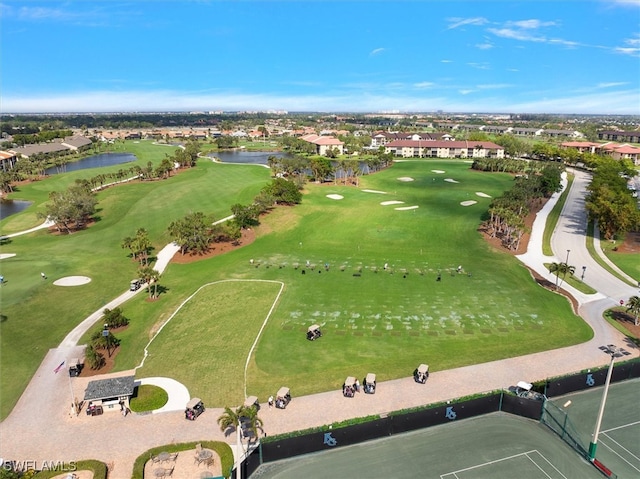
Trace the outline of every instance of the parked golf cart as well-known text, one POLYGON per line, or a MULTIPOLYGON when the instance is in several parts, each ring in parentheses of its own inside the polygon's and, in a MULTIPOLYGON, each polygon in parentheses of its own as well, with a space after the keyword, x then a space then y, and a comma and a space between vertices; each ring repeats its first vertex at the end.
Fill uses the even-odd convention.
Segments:
POLYGON ((276 408, 285 409, 291 400, 290 390, 286 387, 281 387, 278 391, 276 397, 275 404, 276 408))
POLYGON ((348 397, 353 398, 355 394, 356 390, 356 381, 355 377, 350 376, 348 377, 347 377, 344 383, 342 388, 344 397, 348 397))
POLYGON ((200 398, 192 398, 187 404, 185 411, 185 418, 189 420, 193 421, 200 415, 205 411, 205 406, 200 398))
POLYGON ((368 373, 365 378, 363 382, 363 388, 365 393, 370 394, 375 394, 376 386, 376 375, 372 373, 368 373))
POLYGON ((69 368, 68 366, 69 376, 71 377, 75 377, 79 376, 82 370, 83 366, 83 364, 79 358, 72 358, 69 362, 69 368))
POLYGON ((546 399, 545 395, 532 390, 533 385, 524 381, 519 381, 516 386, 509 386, 509 391, 515 394, 519 397, 524 398, 537 400, 541 400, 541 401, 546 399))
POLYGON ((137 291, 144 283, 145 282, 141 279, 139 278, 130 281, 130 291, 137 291))
POLYGON ((254 407, 258 412, 260 409, 260 404, 258 398, 255 396, 250 396, 246 398, 244 403, 244 407, 254 407))
POLYGON ((322 335, 319 325, 315 324, 308 328, 307 335, 307 339, 311 341, 312 341, 321 337, 322 335))
POLYGON ((424 364, 420 364, 418 368, 414 371, 414 380, 419 383, 424 384, 425 384, 429 375, 429 369, 428 365, 424 364))

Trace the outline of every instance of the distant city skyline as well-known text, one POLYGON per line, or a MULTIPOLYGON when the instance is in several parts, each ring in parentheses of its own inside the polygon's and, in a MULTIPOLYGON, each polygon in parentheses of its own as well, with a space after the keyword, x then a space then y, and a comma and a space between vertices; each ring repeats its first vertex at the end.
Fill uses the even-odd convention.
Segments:
POLYGON ((223 111, 400 112, 531 113, 605 115, 640 115, 640 0, 547 0, 511 2, 504 0, 368 0, 357 1, 247 0, 139 1, 133 2, 30 0, 0 0, 0 113, 223 111))

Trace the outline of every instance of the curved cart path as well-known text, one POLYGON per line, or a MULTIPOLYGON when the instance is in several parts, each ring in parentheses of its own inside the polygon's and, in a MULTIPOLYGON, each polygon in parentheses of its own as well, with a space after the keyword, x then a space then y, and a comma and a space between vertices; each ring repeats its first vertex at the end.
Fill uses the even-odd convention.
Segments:
MULTIPOLYGON (((556 260, 564 261, 567 249, 571 250, 570 264, 588 265, 585 281, 602 293, 587 295, 572 290, 580 304, 579 312, 595 331, 595 339, 583 344, 524 356, 432 373, 426 385, 416 384, 411 377, 379 383, 375 396, 358 393, 354 399, 345 399, 339 390, 302 397, 295 397, 285 411, 263 406, 260 413, 267 435, 312 427, 346 419, 387 412, 455 398, 483 391, 505 388, 525 378, 531 381, 607 364, 609 357, 601 352, 596 346, 610 343, 625 347, 638 357, 638 349, 627 343, 623 335, 607 324, 600 313, 620 300, 638 292, 590 262, 584 241, 585 216, 582 202, 586 180, 578 174, 552 240, 556 260), (599 278, 591 282, 591 273, 599 278)), ((72 394, 80 398, 90 378, 69 378, 64 369, 56 375, 53 371, 61 361, 81 350, 76 344, 82 329, 80 324, 57 349, 50 350, 9 417, 0 424, 0 457, 7 459, 49 461, 95 458, 114 465, 110 477, 118 479, 130 477, 135 458, 149 448, 168 443, 213 439, 235 442, 234 434, 228 438, 221 433, 216 421, 222 410, 210 408, 195 421, 185 421, 181 411, 123 417, 115 412, 96 417, 72 416, 65 404, 70 405, 72 394)), ((542 237, 547 215, 559 197, 556 193, 536 218, 527 253, 518 258, 545 278, 549 274, 542 264, 554 259, 542 256, 542 237)), ((117 300, 126 301, 128 294, 122 294, 117 300)), ((115 375, 134 374, 134 371, 124 371, 115 375)))

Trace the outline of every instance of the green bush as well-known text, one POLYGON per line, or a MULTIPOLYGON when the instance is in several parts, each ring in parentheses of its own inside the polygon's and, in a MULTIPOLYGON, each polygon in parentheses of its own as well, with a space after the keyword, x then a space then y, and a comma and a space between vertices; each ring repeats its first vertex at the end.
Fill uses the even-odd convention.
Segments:
MULTIPOLYGON (((105 463, 97 460, 83 460, 75 462, 75 468, 73 468, 68 464, 64 464, 68 466, 68 471, 72 470, 76 471, 88 470, 92 472, 94 479, 107 479, 107 467, 105 463)), ((60 470, 46 470, 36 473, 33 477, 33 479, 48 479, 61 474, 60 470)))

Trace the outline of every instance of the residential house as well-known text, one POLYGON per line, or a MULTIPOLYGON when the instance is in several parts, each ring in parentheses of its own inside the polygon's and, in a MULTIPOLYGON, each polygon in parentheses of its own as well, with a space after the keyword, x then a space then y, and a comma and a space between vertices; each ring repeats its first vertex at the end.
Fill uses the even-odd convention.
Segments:
POLYGON ((323 156, 326 156, 328 149, 338 149, 338 154, 342 155, 344 152, 344 143, 338 139, 333 137, 327 136, 320 136, 315 134, 312 134, 299 137, 303 140, 313 144, 316 146, 316 153, 323 156))
POLYGON ((601 140, 605 140, 622 142, 633 143, 640 143, 640 131, 628 131, 609 130, 605 131, 598 131, 598 138, 601 140))
POLYGON ((13 169, 18 159, 17 155, 14 153, 6 151, 0 151, 0 168, 5 172, 13 169))

